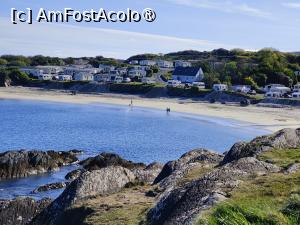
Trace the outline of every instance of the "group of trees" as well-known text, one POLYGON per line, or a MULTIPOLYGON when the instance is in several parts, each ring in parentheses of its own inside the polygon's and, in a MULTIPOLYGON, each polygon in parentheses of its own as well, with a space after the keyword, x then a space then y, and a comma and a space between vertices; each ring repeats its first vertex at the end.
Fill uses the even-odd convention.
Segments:
POLYGON ((269 83, 278 83, 289 87, 298 82, 299 78, 295 75, 295 71, 300 70, 300 56, 292 54, 284 53, 271 49, 263 49, 263 50, 256 52, 244 54, 240 51, 237 51, 237 55, 226 60, 221 60, 218 65, 214 68, 211 62, 205 62, 195 63, 202 67, 205 73, 205 82, 209 87, 216 83, 225 83, 229 85, 236 84, 240 84, 251 85, 255 90, 260 86, 264 86, 269 83))
POLYGON ((30 79, 26 73, 22 72, 16 68, 3 68, 1 69, 0 70, 0 86, 4 86, 7 84, 19 85, 23 85, 27 84, 30 80, 30 79))

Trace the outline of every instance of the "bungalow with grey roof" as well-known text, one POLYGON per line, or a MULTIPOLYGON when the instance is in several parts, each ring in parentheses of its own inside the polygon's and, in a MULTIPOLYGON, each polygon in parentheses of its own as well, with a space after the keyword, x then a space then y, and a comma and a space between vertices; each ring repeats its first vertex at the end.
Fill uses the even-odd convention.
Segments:
POLYGON ((198 82, 203 80, 204 76, 203 69, 202 71, 201 67, 176 67, 172 75, 172 79, 175 80, 181 81, 183 83, 189 83, 198 82))

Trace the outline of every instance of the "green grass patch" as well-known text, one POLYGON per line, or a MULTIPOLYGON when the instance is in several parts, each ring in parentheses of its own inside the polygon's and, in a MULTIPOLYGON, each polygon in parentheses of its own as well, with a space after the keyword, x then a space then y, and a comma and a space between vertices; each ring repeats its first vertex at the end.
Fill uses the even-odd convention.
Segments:
POLYGON ((259 225, 295 225, 300 224, 299 215, 300 215, 298 206, 300 206, 300 171, 297 174, 285 175, 281 173, 275 174, 271 174, 267 176, 252 177, 252 178, 243 182, 238 189, 231 193, 231 198, 227 201, 216 206, 206 213, 202 217, 197 223, 197 225, 259 225))
POLYGON ((289 149, 287 150, 273 150, 261 153, 258 157, 259 160, 270 162, 284 168, 286 168, 291 165, 295 163, 299 163, 300 161, 300 149, 289 149))

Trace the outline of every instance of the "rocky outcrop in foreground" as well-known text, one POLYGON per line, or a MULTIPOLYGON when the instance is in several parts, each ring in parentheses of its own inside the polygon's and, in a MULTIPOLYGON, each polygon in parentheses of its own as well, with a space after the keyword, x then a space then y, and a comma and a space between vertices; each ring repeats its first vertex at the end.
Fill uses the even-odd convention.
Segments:
POLYGON ((14 200, 0 200, 0 224, 7 225, 26 225, 38 214, 51 203, 51 199, 45 199, 38 201, 36 201, 30 198, 18 198, 14 200))
POLYGON ((134 182, 135 176, 131 171, 125 168, 117 166, 109 166, 109 167, 98 170, 84 172, 78 179, 74 180, 56 200, 46 209, 39 215, 38 215, 31 224, 50 225, 58 224, 63 214, 64 210, 71 206, 77 202, 93 196, 104 194, 109 194, 120 191, 126 184, 130 182, 134 182))
POLYGON ((0 180, 14 178, 20 178, 42 173, 48 172, 56 170, 60 167, 74 163, 78 161, 78 159, 73 151, 67 152, 61 152, 49 151, 45 152, 41 151, 28 151, 22 150, 20 151, 11 151, 5 152, 0 154, 0 180))
MULTIPOLYGON (((122 196, 129 188, 133 189, 146 183, 152 183, 152 186, 146 184, 145 195, 153 199, 143 212, 147 213, 145 224, 154 225, 191 225, 204 212, 220 202, 226 200, 231 196, 233 191, 237 190, 242 182, 248 181, 254 177, 265 176, 273 176, 272 172, 282 175, 299 173, 299 162, 295 159, 292 165, 287 168, 277 166, 266 161, 260 161, 260 153, 272 150, 300 149, 300 130, 284 129, 272 135, 259 137, 248 143, 236 143, 225 156, 203 149, 198 149, 184 154, 180 159, 166 163, 163 167, 157 163, 146 165, 125 160, 115 154, 105 153, 81 162, 83 168, 70 173, 68 177, 75 178, 59 197, 32 220, 31 225, 46 225, 65 224, 67 210, 86 210, 84 203, 89 200, 94 201, 95 196, 106 196, 109 202, 112 194, 122 196), (82 208, 76 208, 80 203, 82 208), (154 197, 156 197, 153 205, 154 197)), ((99 208, 92 208, 93 216, 97 215, 99 208)), ((92 204, 102 204, 101 200, 92 204)), ((102 206, 101 213, 106 213, 102 206)), ((129 215, 130 211, 123 212, 129 215)), ((134 210, 133 207, 127 210, 134 210)))
POLYGON ((148 216, 150 224, 157 225, 163 224, 166 225, 185 225, 192 224, 195 218, 203 211, 209 208, 215 204, 226 199, 228 195, 228 193, 238 186, 241 179, 251 175, 258 174, 262 175, 263 174, 280 171, 278 167, 259 161, 256 159, 251 157, 249 158, 244 158, 216 169, 211 172, 206 174, 201 178, 186 185, 170 191, 166 190, 161 196, 155 207, 150 210, 148 216))
POLYGON ((277 132, 271 135, 262 136, 256 138, 249 143, 243 142, 236 143, 231 149, 225 156, 222 165, 244 157, 251 157, 256 156, 260 153, 274 149, 293 149, 300 148, 300 128, 298 129, 284 129, 277 132))

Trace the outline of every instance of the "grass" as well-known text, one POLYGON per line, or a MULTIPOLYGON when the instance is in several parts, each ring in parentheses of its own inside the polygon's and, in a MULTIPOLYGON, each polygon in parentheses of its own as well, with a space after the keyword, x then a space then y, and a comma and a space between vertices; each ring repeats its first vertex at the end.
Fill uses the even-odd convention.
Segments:
POLYGON ((201 165, 196 167, 195 167, 190 170, 183 178, 178 181, 177 185, 181 186, 187 184, 187 183, 192 181, 197 180, 203 176, 205 174, 213 170, 214 165, 205 166, 201 165))
POLYGON ((130 188, 126 188, 122 191, 118 193, 106 196, 100 196, 87 200, 79 205, 78 205, 73 208, 88 208, 91 213, 85 217, 82 224, 93 225, 131 225, 144 224, 146 220, 145 216, 149 208, 153 206, 155 200, 154 198, 145 196, 145 193, 152 187, 146 186, 137 186, 130 188))
MULTIPOLYGON (((201 219, 195 224, 200 225, 282 225, 300 225, 300 170, 296 173, 287 175, 283 173, 278 173, 248 178, 242 182, 239 188, 232 192, 229 200, 217 205, 210 210, 203 214, 201 219)), ((261 154, 259 157, 262 160, 266 160, 271 161, 275 164, 280 166, 285 167, 300 160, 300 150, 295 149, 291 150, 275 150, 261 154)))
POLYGON ((300 149, 289 149, 287 150, 274 150, 265 152, 259 155, 258 157, 260 160, 270 162, 284 168, 286 168, 295 163, 299 163, 300 161, 300 149))

